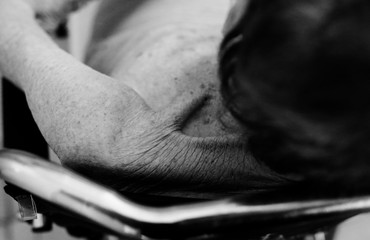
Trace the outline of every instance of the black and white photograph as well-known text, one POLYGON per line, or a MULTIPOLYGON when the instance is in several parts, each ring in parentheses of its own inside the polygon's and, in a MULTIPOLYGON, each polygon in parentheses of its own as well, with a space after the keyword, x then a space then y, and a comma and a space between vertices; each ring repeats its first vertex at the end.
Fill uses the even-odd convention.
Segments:
POLYGON ((364 240, 370 240, 370 0, 0 0, 0 240, 364 240))

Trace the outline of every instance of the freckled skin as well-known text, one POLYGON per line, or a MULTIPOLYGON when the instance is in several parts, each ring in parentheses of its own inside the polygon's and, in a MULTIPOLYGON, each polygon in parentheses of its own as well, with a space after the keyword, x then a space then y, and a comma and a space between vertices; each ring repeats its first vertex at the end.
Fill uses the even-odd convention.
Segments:
MULTIPOLYGON (((97 19, 86 62, 92 69, 80 63, 56 47, 32 20, 33 14, 17 14, 8 10, 3 13, 0 23, 0 70, 25 91, 30 108, 39 127, 46 140, 60 158, 63 164, 85 175, 123 191, 179 196, 211 198, 279 186, 284 182, 282 178, 254 159, 248 151, 241 128, 222 105, 217 76, 217 48, 222 37, 221 30, 228 6, 228 0, 202 0, 201 4, 194 0, 159 0, 153 1, 135 0, 103 0, 97 19)), ((0 0, 6 6, 17 3, 0 0)))
MULTIPOLYGON (((112 24, 115 30, 109 30, 110 24, 104 27, 100 24, 95 30, 87 59, 87 63, 96 69, 123 81, 138 92, 154 110, 164 109, 181 94, 199 95, 200 93, 207 92, 212 96, 209 102, 187 122, 184 131, 187 135, 198 136, 219 136, 234 132, 240 132, 240 128, 223 131, 218 118, 227 110, 222 107, 222 101, 219 95, 219 85, 217 73, 217 49, 222 37, 221 32, 223 21, 226 17, 228 6, 228 1, 220 1, 211 14, 208 19, 192 19, 196 24, 184 24, 180 27, 170 23, 174 21, 183 22, 188 20, 188 16, 171 16, 162 20, 155 13, 158 7, 143 3, 140 7, 143 11, 137 10, 135 14, 125 15, 118 11, 114 12, 117 16, 112 16, 112 10, 120 7, 131 13, 127 8, 137 8, 138 2, 135 6, 131 3, 124 4, 118 1, 111 0, 104 2, 95 22, 103 22, 109 12, 109 18, 121 23, 112 24), (132 23, 152 21, 144 14, 149 8, 158 23, 154 27, 132 23), (135 45, 131 45, 132 38, 136 40, 135 45), (115 59, 114 63, 108 59, 115 59)), ((162 1, 159 5, 163 4, 168 6, 168 2, 162 1)), ((237 125, 235 120, 233 125, 237 125)))
MULTIPOLYGON (((147 42, 139 41, 134 31, 114 39, 107 39, 108 36, 115 36, 113 29, 123 22, 111 21, 110 17, 117 17, 112 10, 106 17, 109 26, 100 23, 102 30, 94 39, 90 53, 89 65, 110 76, 103 75, 88 68, 57 48, 41 30, 34 20, 34 12, 21 2, 39 1, 41 7, 58 6, 54 0, 0 0, 0 72, 9 78, 26 93, 29 106, 40 129, 49 144, 57 153, 64 164, 94 179, 124 191, 186 197, 212 198, 275 187, 283 183, 280 178, 254 160, 247 152, 246 145, 237 139, 219 137, 239 129, 229 113, 220 107, 215 70, 215 54, 219 38, 195 39, 199 45, 186 42, 188 35, 183 33, 159 34, 166 37, 177 36, 178 43, 169 47, 164 40, 158 45, 150 45, 155 49, 145 49, 156 35, 146 36, 147 42), (211 91, 211 101, 204 105, 202 99, 196 99, 202 91, 211 91), (175 104, 170 103, 184 92, 190 92, 186 99, 175 104), (132 40, 128 47, 123 44, 128 38, 132 40), (217 136, 213 138, 197 137, 210 135, 217 136), (149 111, 147 104, 156 111, 149 111), (201 45, 203 51, 196 50, 201 45), (222 123, 214 126, 212 122, 222 123)), ((180 3, 181 11, 188 15, 195 12, 182 9, 184 5, 189 4, 200 10, 191 17, 197 19, 200 15, 214 11, 212 7, 223 0, 184 0, 156 1, 124 0, 128 4, 138 7, 142 3, 180 3)), ((367 232, 366 216, 361 216, 339 226, 335 239, 369 239, 367 232)), ((67 227, 76 224, 68 219, 67 227)), ((193 27, 187 33, 197 33, 193 27)), ((164 11, 161 15, 165 16, 172 11, 164 11)), ((91 234, 96 237, 95 231, 87 230, 91 234)), ((122 9, 113 9, 123 14, 122 9)), ((132 9, 126 8, 126 13, 132 9)))
MULTIPOLYGON (((117 79, 122 79, 122 82, 133 88, 146 102, 154 110, 170 111, 172 102, 182 96, 191 99, 202 93, 211 94, 208 102, 201 108, 193 112, 182 128, 182 132, 187 136, 202 137, 217 137, 221 139, 229 135, 241 136, 242 129, 237 122, 223 106, 219 91, 219 82, 217 74, 217 52, 222 36, 221 32, 223 21, 227 16, 228 1, 217 0, 218 5, 212 0, 213 10, 205 20, 200 12, 196 19, 192 18, 193 23, 189 23, 186 8, 182 4, 182 14, 171 15, 172 11, 176 12, 177 5, 170 1, 159 1, 157 6, 145 2, 125 5, 118 0, 111 0, 103 2, 95 22, 105 22, 108 12, 110 18, 118 22, 112 25, 115 30, 109 30, 109 24, 105 28, 101 24, 96 27, 88 52, 87 63, 93 67, 117 79), (121 8, 131 14, 130 6, 136 14, 125 15, 111 9, 121 8), (163 16, 159 8, 167 6, 168 15, 163 16), (179 26, 171 23, 175 21, 183 23, 179 26), (151 12, 152 19, 145 14, 151 12), (111 63, 109 59, 116 60, 111 63)), ((248 182, 248 177, 252 176, 250 166, 254 164, 253 171, 270 175, 269 170, 259 165, 251 158, 244 144, 232 147, 228 143, 232 145, 232 140, 226 140, 219 147, 220 154, 214 154, 215 148, 210 151, 205 140, 199 143, 203 150, 194 150, 195 154, 186 156, 179 149, 175 158, 171 159, 171 154, 159 154, 165 157, 176 170, 171 167, 167 168, 172 169, 171 173, 179 170, 183 173, 195 172, 214 183, 222 181, 223 177, 221 161, 229 166, 229 173, 234 172, 236 178, 231 181, 234 186, 232 191, 244 191, 241 186, 248 182), (188 162, 204 162, 196 167, 188 167, 195 164, 183 164, 177 167, 175 163, 188 162), (209 173, 201 175, 200 170, 209 173), (182 160, 176 158, 186 157, 182 160)), ((167 176, 168 180, 190 179, 184 175, 181 179, 177 172, 172 178, 167 176)), ((161 172, 157 170, 156 176, 161 179, 161 172)), ((205 5, 212 5, 210 1, 203 1, 205 5)), ((192 5, 195 1, 187 1, 188 6, 192 5)), ((162 181, 162 185, 166 185, 166 181, 162 181)))

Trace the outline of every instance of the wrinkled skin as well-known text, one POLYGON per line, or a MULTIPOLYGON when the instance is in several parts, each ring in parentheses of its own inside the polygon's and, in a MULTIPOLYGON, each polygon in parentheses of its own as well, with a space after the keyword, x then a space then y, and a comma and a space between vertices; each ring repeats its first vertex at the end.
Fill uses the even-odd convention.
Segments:
MULTIPOLYGON (((219 95, 217 71, 217 57, 218 45, 222 38, 221 31, 228 7, 228 1, 218 1, 219 6, 212 7, 206 18, 194 18, 203 12, 202 8, 192 11, 195 1, 185 1, 180 5, 171 1, 158 1, 154 4, 149 1, 126 1, 111 0, 102 2, 95 20, 91 42, 88 48, 86 63, 95 69, 116 79, 135 90, 143 99, 150 109, 163 115, 174 114, 181 120, 176 123, 159 118, 158 125, 152 128, 154 132, 134 130, 123 137, 128 144, 117 146, 120 158, 115 162, 110 159, 108 164, 102 165, 100 160, 96 163, 99 167, 93 167, 98 170, 94 172, 92 168, 94 163, 86 165, 84 161, 63 161, 69 166, 87 174, 102 176, 102 169, 106 169, 108 184, 121 190, 152 193, 161 192, 160 194, 182 196, 185 190, 187 196, 210 197, 239 193, 251 189, 277 186, 282 181, 269 170, 255 161, 247 151, 242 129, 223 106, 219 95), (199 100, 199 96, 206 96, 205 101, 199 100), (165 7, 167 14, 163 17, 162 12, 165 7), (180 23, 174 26, 173 22, 180 23)), ((204 6, 210 6, 214 1, 203 1, 204 6)))
MULTIPOLYGON (((30 108, 37 123, 46 140, 65 165, 95 180, 109 185, 121 191, 202 198, 212 198, 279 186, 284 182, 282 178, 254 159, 247 151, 242 129, 223 106, 219 94, 217 72, 217 47, 222 37, 221 31, 228 7, 227 1, 219 0, 219 5, 209 8, 211 2, 204 2, 199 10, 193 11, 197 1, 185 1, 181 4, 171 1, 104 1, 97 17, 93 36, 88 51, 87 63, 92 69, 78 62, 60 50, 22 13, 22 18, 17 19, 17 12, 10 14, 16 8, 4 0, 0 3, 8 8, 8 22, 19 22, 7 31, 14 34, 20 41, 3 41, 10 46, 2 51, 4 58, 2 70, 7 77, 25 91, 30 108), (211 10, 204 17, 196 18, 205 9, 211 10), (17 68, 26 69, 21 74, 17 68)), ((12 3, 21 5, 21 0, 12 3)), ((29 8, 29 18, 33 15, 29 8)), ((38 12, 37 3, 34 8, 38 12)))
MULTIPOLYGON (((202 0, 202 4, 196 1, 162 1, 127 1, 125 14, 105 14, 117 1, 106 0, 101 10, 89 50, 87 62, 93 69, 86 67, 58 49, 32 20, 35 12, 42 16, 53 16, 58 19, 63 19, 66 13, 73 9, 74 1, 58 1, 59 5, 53 5, 53 0, 0 0, 0 71, 25 91, 30 108, 38 125, 46 140, 60 158, 63 164, 91 178, 125 192, 146 193, 161 195, 203 198, 212 198, 278 187, 285 184, 285 179, 256 161, 248 152, 241 128, 222 105, 218 91, 217 66, 216 58, 222 24, 226 16, 226 0, 212 1, 202 0), (161 12, 161 6, 171 6, 165 11, 161 12), (193 10, 198 4, 199 10, 193 10), (136 22, 144 22, 141 26, 136 22)), ((41 18, 47 30, 51 28, 47 17, 41 18)))
MULTIPOLYGON (((63 164, 89 177, 126 193, 133 193, 200 198, 213 198, 280 186, 282 178, 254 160, 245 147, 244 137, 238 124, 222 106, 218 91, 217 66, 216 61, 217 47, 221 37, 222 19, 213 24, 213 18, 218 16, 217 9, 211 19, 196 21, 188 25, 173 25, 172 20, 183 21, 170 11, 172 18, 157 29, 154 21, 129 34, 122 29, 122 35, 111 36, 105 27, 97 23, 103 30, 97 29, 89 50, 88 63, 93 69, 76 61, 67 54, 59 50, 32 20, 35 12, 46 12, 35 5, 31 8, 21 0, 12 1, 0 0, 0 71, 26 92, 28 103, 39 128, 52 149, 56 152, 63 164), (143 36, 148 31, 149 37, 143 36)), ((60 224, 68 226, 75 222, 46 210, 60 224)), ((196 2, 184 1, 190 9, 196 2)), ((131 1, 141 5, 145 9, 145 1, 131 1)))

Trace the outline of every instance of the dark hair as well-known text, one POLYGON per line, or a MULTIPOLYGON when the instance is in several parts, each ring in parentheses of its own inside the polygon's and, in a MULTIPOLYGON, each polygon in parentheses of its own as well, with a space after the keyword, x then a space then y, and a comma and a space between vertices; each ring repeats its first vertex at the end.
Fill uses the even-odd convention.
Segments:
POLYGON ((344 177, 349 181, 358 181, 370 175, 370 1, 366 0, 251 0, 243 17, 225 37, 220 50, 220 73, 222 94, 226 105, 231 111, 246 127, 250 134, 249 145, 254 155, 273 169, 283 174, 294 175, 308 179, 323 178, 334 181, 344 177))

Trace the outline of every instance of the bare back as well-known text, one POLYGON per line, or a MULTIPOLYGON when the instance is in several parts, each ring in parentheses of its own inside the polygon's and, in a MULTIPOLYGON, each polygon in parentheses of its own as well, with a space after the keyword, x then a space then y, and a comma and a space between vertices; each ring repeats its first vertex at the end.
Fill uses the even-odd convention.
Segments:
MULTIPOLYGON (((193 112, 181 131, 187 136, 195 138, 198 143, 195 147, 200 151, 196 158, 190 146, 186 151, 183 165, 176 161, 160 157, 154 162, 160 162, 158 167, 151 166, 149 172, 154 173, 160 179, 164 177, 166 181, 161 180, 161 186, 167 183, 180 190, 182 184, 192 193, 203 191, 199 196, 215 196, 204 191, 218 191, 215 189, 211 190, 210 186, 220 186, 222 194, 238 193, 260 188, 275 186, 280 182, 279 177, 273 173, 266 167, 255 160, 243 146, 238 147, 233 140, 225 141, 225 136, 240 137, 243 129, 223 106, 219 88, 219 81, 217 73, 217 57, 218 49, 222 36, 222 28, 228 12, 229 6, 229 0, 154 0, 130 0, 126 1, 116 0, 107 0, 102 2, 95 19, 93 33, 87 52, 86 63, 96 70, 110 76, 135 90, 154 111, 171 111, 173 101, 197 98, 200 94, 208 93, 211 97, 205 105, 193 112), (224 139, 215 145, 215 150, 209 150, 207 137, 214 137, 224 139), (176 166, 171 173, 162 170, 168 169, 170 165, 176 166), (173 183, 176 179, 183 183, 173 183)), ((184 195, 184 188, 178 192, 172 192, 168 195, 184 195)), ((177 149, 175 155, 182 154, 183 150, 177 149)))
POLYGON ((222 37, 221 31, 223 22, 226 17, 229 2, 224 0, 212 1, 202 1, 197 12, 191 12, 192 1, 183 1, 182 5, 174 1, 154 1, 128 1, 110 0, 103 2, 95 21, 95 27, 87 61, 92 67, 117 79, 126 79, 125 83, 138 92, 140 96, 144 98, 149 106, 156 110, 167 108, 169 104, 179 97, 192 98, 203 92, 209 92, 212 97, 206 106, 199 110, 188 122, 184 130, 186 134, 193 136, 215 136, 238 132, 239 128, 223 107, 219 93, 219 83, 217 73, 217 52, 219 43, 222 37))

